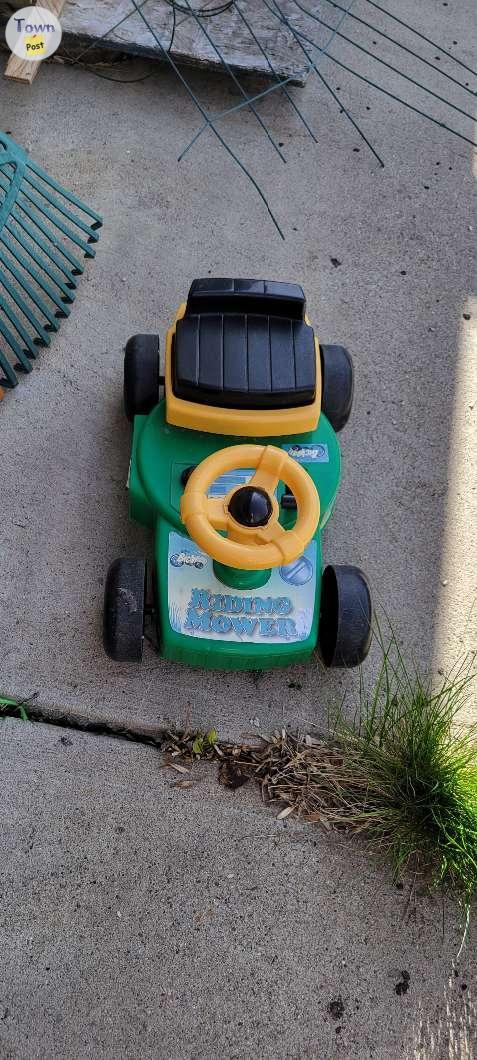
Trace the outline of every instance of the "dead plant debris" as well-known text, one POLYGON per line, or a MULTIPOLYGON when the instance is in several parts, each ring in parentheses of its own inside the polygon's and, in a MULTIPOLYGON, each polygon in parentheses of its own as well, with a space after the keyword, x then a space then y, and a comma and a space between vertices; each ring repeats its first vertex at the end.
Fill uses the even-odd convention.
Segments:
POLYGON ((390 860, 396 881, 411 869, 424 886, 447 889, 461 903, 467 918, 477 887, 477 727, 463 728, 459 716, 475 677, 475 657, 461 663, 437 687, 406 668, 395 639, 383 653, 382 668, 370 693, 362 689, 353 722, 339 710, 327 733, 294 733, 283 728, 269 736, 257 735, 242 743, 218 743, 217 732, 168 733, 163 747, 167 768, 188 774, 196 761, 218 761, 220 784, 235 791, 252 779, 259 785, 264 802, 277 804, 277 820, 283 821, 290 816, 331 829, 364 836, 370 848, 390 860))
POLYGON ((349 780, 340 748, 322 736, 292 734, 284 729, 274 733, 271 738, 261 737, 253 744, 222 743, 219 747, 215 739, 210 741, 200 733, 168 733, 163 747, 165 768, 187 773, 197 760, 219 760, 219 783, 234 791, 253 779, 260 785, 263 801, 284 804, 277 818, 282 820, 293 813, 303 820, 322 824, 326 828, 347 826, 352 807, 343 812, 342 785, 349 780), (185 764, 181 767, 177 763, 177 757, 185 764))

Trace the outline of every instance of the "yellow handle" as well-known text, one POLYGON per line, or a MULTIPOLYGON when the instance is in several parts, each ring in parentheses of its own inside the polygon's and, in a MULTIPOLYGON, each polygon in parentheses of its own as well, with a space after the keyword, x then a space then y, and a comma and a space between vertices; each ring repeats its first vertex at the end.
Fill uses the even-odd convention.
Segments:
POLYGON ((226 448, 212 454, 196 467, 189 479, 181 500, 180 515, 189 535, 205 553, 225 565, 244 570, 261 570, 289 564, 301 555, 312 538, 319 523, 320 511, 319 497, 313 481, 304 468, 284 451, 273 446, 244 444, 226 448), (256 469, 249 485, 267 492, 273 510, 267 525, 258 527, 245 527, 235 520, 229 510, 230 499, 239 487, 235 487, 224 498, 208 498, 208 491, 213 482, 227 471, 251 467, 256 469), (278 521, 279 511, 275 491, 280 479, 288 484, 297 502, 297 520, 292 530, 285 530, 278 521), (228 536, 223 538, 217 531, 226 531, 228 536))

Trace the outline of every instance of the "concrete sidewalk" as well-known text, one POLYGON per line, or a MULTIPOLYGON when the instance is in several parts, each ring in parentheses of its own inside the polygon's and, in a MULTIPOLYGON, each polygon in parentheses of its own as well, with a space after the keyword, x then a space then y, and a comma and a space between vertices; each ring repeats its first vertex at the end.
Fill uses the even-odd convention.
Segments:
MULTIPOLYGON (((477 516, 475 480, 475 312, 472 148, 340 73, 326 60, 322 68, 386 161, 382 171, 323 89, 311 82, 294 96, 319 134, 315 148, 286 101, 275 96, 264 102, 260 111, 286 146, 287 166, 274 155, 252 116, 242 110, 223 129, 260 179, 287 233, 282 243, 254 191, 212 139, 204 137, 180 166, 176 157, 197 128, 197 116, 172 74, 160 66, 128 66, 128 77, 150 71, 151 77, 138 85, 115 85, 82 71, 49 64, 30 88, 0 83, 0 122, 57 178, 103 212, 105 223, 95 263, 90 263, 71 316, 28 378, 4 401, 0 413, 2 480, 0 634, 2 649, 1 693, 25 697, 35 693, 45 710, 156 732, 165 724, 215 726, 224 737, 279 724, 323 725, 327 706, 347 691, 353 704, 354 676, 322 672, 319 663, 261 677, 204 673, 161 660, 148 647, 142 667, 117 667, 103 656, 101 641, 101 606, 105 572, 116 555, 149 552, 151 535, 128 522, 125 487, 129 455, 129 429, 121 409, 122 349, 131 332, 164 331, 195 275, 265 276, 301 281, 321 340, 346 342, 356 359, 356 395, 353 416, 342 436, 345 478, 326 540, 326 559, 360 565, 369 575, 380 612, 386 611, 407 652, 428 668, 454 663, 465 648, 477 647, 475 618, 469 612, 477 594, 474 532, 477 516)), ((469 31, 475 11, 470 0, 448 9, 427 0, 418 8, 406 0, 399 13, 413 22, 472 63, 469 31)), ((230 94, 228 82, 192 74, 195 87, 212 112, 221 111, 230 94)), ((470 97, 427 69, 428 83, 466 107, 470 97)), ((468 134, 473 125, 454 113, 455 126, 468 134)), ((434 102, 433 114, 445 121, 445 107, 434 102)), ((423 103, 418 90, 408 89, 410 101, 423 103)), ((377 655, 365 665, 371 679, 377 655)), ((389 73, 387 86, 397 88, 397 79, 389 73)))
MULTIPOLYGON (((325 726, 327 707, 345 694, 352 709, 357 675, 323 672, 319 662, 284 672, 213 674, 169 664, 147 647, 143 667, 117 667, 104 656, 101 644, 101 610, 105 571, 117 554, 148 554, 151 536, 128 522, 125 487, 131 436, 121 408, 122 347, 132 333, 164 330, 195 275, 261 276, 302 282, 320 341, 347 343, 356 362, 355 409, 342 438, 345 477, 325 543, 327 560, 360 565, 369 574, 381 617, 387 613, 407 654, 426 668, 441 669, 477 645, 475 620, 476 430, 474 150, 468 145, 354 82, 325 59, 321 70, 387 162, 382 171, 321 86, 294 93, 320 141, 315 148, 284 98, 271 97, 260 106, 289 159, 282 165, 245 109, 223 125, 224 132, 263 184, 287 235, 283 244, 250 186, 210 137, 204 137, 179 166, 176 157, 198 129, 198 117, 170 72, 156 65, 130 64, 126 76, 152 75, 140 84, 116 85, 79 69, 49 64, 29 89, 0 80, 0 122, 54 177, 103 212, 105 224, 95 262, 89 264, 70 318, 35 367, 0 407, 1 498, 0 537, 0 693, 36 699, 46 714, 157 735, 165 725, 216 727, 223 738, 281 727, 325 726)), ((473 1060, 475 1054, 475 925, 458 967, 454 967, 462 930, 452 906, 396 887, 359 844, 275 816, 250 786, 233 793, 218 786, 213 768, 197 768, 191 790, 179 790, 153 748, 50 726, 1 721, 2 798, 0 804, 0 1060, 369 1060, 473 1060)), ((401 0, 398 12, 475 67, 470 29, 475 19, 474 3, 401 0)), ((236 101, 227 80, 189 75, 210 113, 236 101)), ((427 69, 428 84, 468 109, 472 97, 427 69)), ((363 669, 370 682, 380 657, 375 650, 363 669)), ((472 123, 453 113, 455 126, 471 136, 472 123)), ((407 98, 420 107, 423 93, 409 87, 407 98)), ((434 101, 436 119, 450 120, 446 108, 434 101)), ((399 91, 398 79, 386 72, 386 87, 399 91)), ((379 54, 395 60, 391 44, 379 54)), ((433 61, 433 48, 417 45, 433 61)))
POLYGON ((2 762, 0 945, 2 980, 0 988, 0 1060, 163 1060, 247 1060, 258 1057, 268 1060, 398 1060, 472 1060, 476 1015, 474 991, 477 975, 474 923, 459 965, 453 965, 461 939, 456 911, 447 903, 398 890, 359 844, 289 819, 280 823, 251 786, 233 793, 218 786, 214 768, 197 767, 193 775, 195 786, 186 792, 173 786, 179 775, 161 769, 161 757, 154 749, 50 726, 6 720, 0 724, 0 758, 2 762))

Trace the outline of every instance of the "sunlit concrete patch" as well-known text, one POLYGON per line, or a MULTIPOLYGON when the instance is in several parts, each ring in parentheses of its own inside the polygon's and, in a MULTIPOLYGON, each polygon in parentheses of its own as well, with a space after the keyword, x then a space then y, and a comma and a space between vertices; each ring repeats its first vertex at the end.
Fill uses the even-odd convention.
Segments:
POLYGON ((477 1016, 477 1008, 474 997, 469 991, 469 984, 463 979, 459 980, 457 967, 455 965, 442 989, 437 1018, 431 1017, 429 1012, 419 1001, 416 1007, 414 1040, 405 1055, 407 1060, 415 1060, 419 1057, 431 1060, 471 1060, 474 1055, 475 1031, 477 1016), (460 1004, 456 1002, 456 995, 460 993, 460 1004))
MULTIPOLYGON (((449 442, 448 487, 446 498, 445 527, 441 570, 435 574, 440 580, 439 603, 437 614, 434 663, 437 669, 451 666, 468 653, 477 651, 477 574, 476 551, 477 503, 477 298, 469 297, 463 306, 457 354, 456 382, 452 424, 449 442)), ((477 716, 477 694, 469 703, 468 712, 477 716)), ((445 400, 446 386, 443 378, 443 400, 445 400)))

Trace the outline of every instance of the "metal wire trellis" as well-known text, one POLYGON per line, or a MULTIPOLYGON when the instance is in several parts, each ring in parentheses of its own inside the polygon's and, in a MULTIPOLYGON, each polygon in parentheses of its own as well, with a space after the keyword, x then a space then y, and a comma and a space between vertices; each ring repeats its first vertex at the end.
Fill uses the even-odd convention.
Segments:
MULTIPOLYGON (((81 62, 89 52, 134 14, 140 18, 153 38, 162 58, 169 64, 201 116, 202 124, 178 157, 180 162, 206 131, 211 132, 258 193, 279 235, 284 239, 284 234, 261 185, 243 160, 217 128, 219 122, 244 109, 249 109, 281 160, 287 162, 280 143, 274 136, 256 105, 278 91, 290 106, 315 145, 319 139, 289 89, 290 84, 313 74, 370 150, 381 167, 384 161, 349 109, 334 90, 320 67, 324 60, 386 97, 472 146, 477 146, 471 137, 357 69, 352 67, 334 52, 341 41, 358 56, 363 56, 430 100, 435 100, 465 120, 473 120, 473 115, 454 101, 410 73, 399 63, 409 56, 417 63, 431 70, 455 89, 476 97, 476 91, 390 33, 352 10, 358 0, 351 0, 347 7, 334 0, 322 0, 328 7, 340 13, 336 23, 330 23, 320 10, 316 10, 301 0, 256 0, 257 20, 255 25, 249 6, 246 14, 243 9, 244 0, 217 0, 215 6, 194 8, 191 0, 163 0, 171 9, 172 25, 167 42, 163 40, 144 11, 150 0, 130 0, 131 9, 99 38, 86 47, 73 62, 81 62), (200 30, 221 67, 242 97, 241 101, 215 114, 210 114, 195 92, 173 55, 177 27, 190 18, 200 30), (214 17, 234 12, 238 16, 257 52, 265 62, 272 84, 260 91, 252 93, 247 91, 214 34, 214 17), (280 76, 272 57, 260 37, 259 23, 263 24, 263 9, 287 32, 296 52, 303 56, 303 63, 287 77, 280 76), (400 57, 393 61, 342 30, 346 20, 373 35, 372 45, 377 46, 377 36, 400 57), (330 33, 323 45, 310 34, 309 23, 317 29, 330 33)), ((389 18, 409 34, 415 36, 476 78, 477 73, 457 56, 403 19, 373 0, 361 0, 380 13, 381 19, 389 18)))

